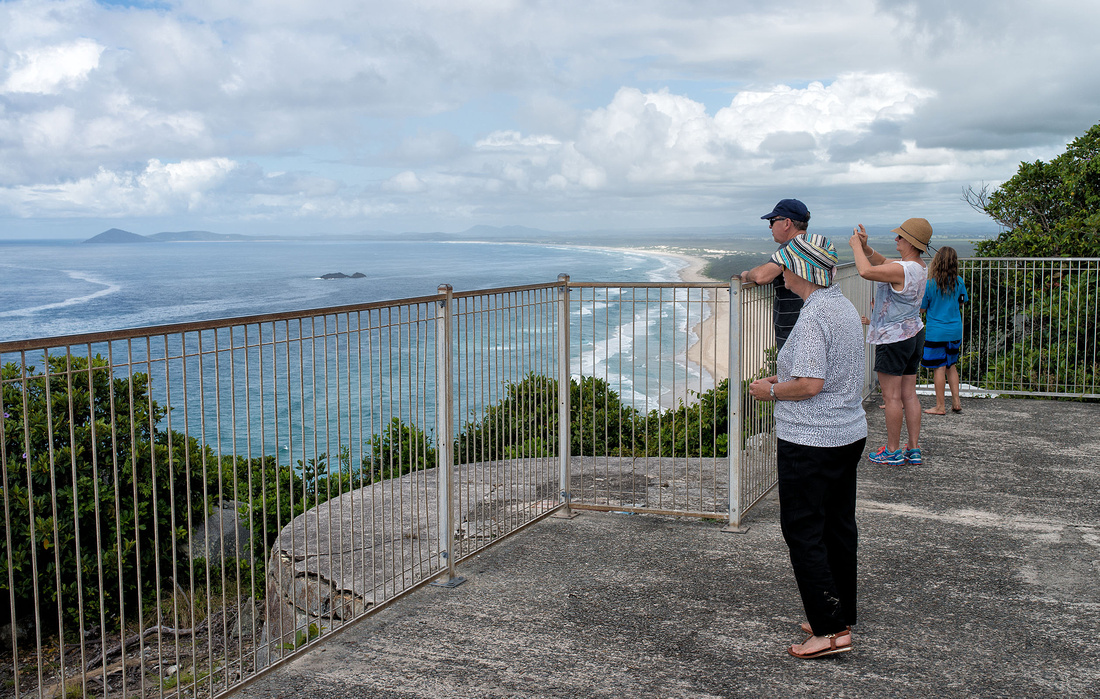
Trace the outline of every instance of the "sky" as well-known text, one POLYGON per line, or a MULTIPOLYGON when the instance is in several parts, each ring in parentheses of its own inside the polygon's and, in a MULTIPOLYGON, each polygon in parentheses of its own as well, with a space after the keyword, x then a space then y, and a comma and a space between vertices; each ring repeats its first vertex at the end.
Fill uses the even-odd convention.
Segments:
POLYGON ((1092 0, 1002 0, 996 3, 943 0, 339 0, 168 0, 164 1, 0 0, 0 238, 86 237, 115 226, 138 233, 189 230, 252 234, 342 234, 370 231, 458 232, 475 225, 519 225, 558 231, 723 226, 754 231, 778 198, 798 197, 820 224, 899 223, 914 215, 937 221, 988 222, 962 200, 964 187, 996 186, 1013 175, 1021 161, 1050 160, 1100 118, 1100 4, 1092 0))

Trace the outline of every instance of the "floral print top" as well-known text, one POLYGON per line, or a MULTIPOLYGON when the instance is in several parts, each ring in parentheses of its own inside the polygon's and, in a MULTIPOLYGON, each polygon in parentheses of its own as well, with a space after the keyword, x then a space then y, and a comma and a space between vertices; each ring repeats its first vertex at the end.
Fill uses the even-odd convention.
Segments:
POLYGON ((911 338, 919 333, 924 327, 919 313, 925 290, 927 275, 926 267, 915 261, 893 261, 904 268, 905 280, 902 291, 898 292, 887 282, 878 282, 876 285, 867 342, 874 345, 888 344, 911 338))

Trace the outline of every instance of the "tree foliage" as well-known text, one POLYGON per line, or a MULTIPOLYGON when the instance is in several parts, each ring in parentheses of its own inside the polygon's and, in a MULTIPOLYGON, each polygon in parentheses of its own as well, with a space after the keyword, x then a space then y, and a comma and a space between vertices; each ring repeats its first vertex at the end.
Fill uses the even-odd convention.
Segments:
MULTIPOLYGON (((481 417, 465 424, 457 436, 456 463, 466 463, 511 458, 554 456, 558 454, 558 380, 531 372, 520 381, 507 384, 502 398, 485 409, 481 417)), ((572 454, 605 455, 632 449, 634 427, 639 414, 635 409, 622 403, 620 397, 603 378, 587 376, 570 382, 570 449, 572 454)))
MULTIPOLYGON (((186 434, 157 428, 167 413, 150 397, 148 376, 142 373, 113 378, 108 361, 97 355, 90 359, 76 356, 50 357, 40 373, 33 365, 23 373, 15 363, 2 366, 4 478, 0 484, 0 499, 6 500, 12 526, 0 540, 0 572, 11 566, 14 576, 0 575, 0 598, 12 597, 17 618, 38 619, 46 630, 115 627, 155 612, 157 601, 194 585, 220 592, 231 579, 240 593, 263 597, 266 556, 282 528, 297 515, 347 491, 435 464, 435 449, 430 435, 396 418, 370 439, 370 451, 356 467, 346 445, 333 460, 325 453, 292 465, 279 465, 274 457, 216 456, 212 449, 186 434), (191 558, 191 537, 215 508, 231 502, 252 536, 239 553, 224 551, 219 559, 191 558)), ((0 604, 0 622, 9 618, 13 607, 0 604)))
MULTIPOLYGON (((587 376, 570 382, 570 451, 572 455, 597 456, 660 456, 723 457, 728 454, 729 381, 724 379, 717 387, 701 392, 692 392, 689 401, 679 401, 675 407, 641 412, 625 403, 605 379, 587 376)), ((481 418, 465 424, 456 439, 456 464, 510 458, 557 456, 558 450, 557 379, 531 373, 521 380, 508 384, 503 397, 485 410, 481 418)), ((771 419, 770 406, 751 400, 743 387, 743 413, 742 441, 750 429, 767 429, 771 419)))
MULTIPOLYGON (((1091 339, 1096 337, 1098 321, 1095 311, 1095 278, 1069 262, 1038 267, 1022 262, 1002 268, 963 272, 969 288, 984 290, 980 296, 972 298, 971 307, 964 321, 966 336, 974 338, 961 359, 971 372, 983 376, 984 383, 1006 390, 1062 392, 1093 384, 1100 356, 1091 339)), ((1065 152, 1050 161, 1021 162, 1017 174, 991 193, 988 187, 967 190, 964 197, 974 208, 989 215, 1004 229, 998 237, 976 244, 977 256, 1015 258, 1038 257, 1100 257, 1100 124, 1096 124, 1068 145, 1065 152)))
POLYGON ((1066 151, 1048 163, 1040 160, 1021 163, 1016 175, 990 194, 988 187, 967 190, 965 196, 970 205, 992 218, 1005 229, 997 238, 978 243, 975 254, 986 257, 1049 257, 1053 256, 1100 257, 1100 123, 1067 145, 1066 151))
POLYGON ((430 432, 425 432, 415 425, 405 423, 395 416, 383 429, 382 433, 375 433, 370 440, 370 453, 362 460, 366 477, 362 484, 401 476, 412 471, 436 466, 437 456, 434 439, 430 432))
MULTIPOLYGON (((22 380, 15 364, 3 366, 4 441, 7 479, 2 485, 11 510, 10 551, 5 538, 0 541, 0 569, 6 569, 9 558, 14 572, 12 589, 17 615, 33 618, 36 597, 42 623, 55 628, 63 619, 78 620, 82 611, 86 627, 98 626, 102 618, 111 623, 140 610, 139 590, 162 578, 187 580, 186 556, 173 558, 173 542, 183 546, 189 522, 201 522, 207 512, 203 499, 188 494, 203 492, 204 472, 217 469, 210 451, 176 433, 173 439, 154 428, 165 412, 148 398, 148 376, 138 373, 126 378, 112 378, 107 361, 97 355, 91 359, 71 356, 49 357, 44 375, 31 368, 22 380)), ((8 593, 7 575, 0 582, 0 592, 8 593)))

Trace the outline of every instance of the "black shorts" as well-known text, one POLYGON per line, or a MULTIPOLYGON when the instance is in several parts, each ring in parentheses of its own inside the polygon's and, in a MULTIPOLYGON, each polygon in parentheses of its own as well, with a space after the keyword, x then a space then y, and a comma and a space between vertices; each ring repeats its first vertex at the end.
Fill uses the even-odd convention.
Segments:
POLYGON ((923 328, 918 334, 911 338, 892 343, 876 346, 874 368, 876 372, 894 376, 917 375, 923 353, 925 332, 923 328))

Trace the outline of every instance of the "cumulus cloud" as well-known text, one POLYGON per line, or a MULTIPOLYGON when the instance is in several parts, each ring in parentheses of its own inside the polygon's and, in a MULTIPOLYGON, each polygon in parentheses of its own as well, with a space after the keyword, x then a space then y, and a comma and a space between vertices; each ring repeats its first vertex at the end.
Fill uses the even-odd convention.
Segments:
MULTIPOLYGON (((783 85, 737 93, 729 105, 710 115, 702 103, 666 90, 645 93, 636 88, 620 88, 609 105, 589 112, 570 148, 559 148, 560 169, 548 175, 547 186, 562 187, 570 183, 589 188, 637 183, 680 186, 686 182, 738 181, 749 176, 759 181, 761 168, 780 170, 797 167, 809 168, 808 176, 836 171, 834 164, 901 150, 900 135, 887 126, 911 117, 922 102, 934 96, 934 91, 915 85, 903 75, 851 73, 840 76, 828 85, 816 81, 801 89, 783 85)), ((541 148, 556 142, 512 133, 495 138, 514 147, 530 144, 541 148)))
POLYGON ((100 57, 105 48, 91 39, 79 39, 69 43, 40 47, 18 52, 8 63, 7 76, 0 88, 0 94, 11 93, 27 93, 43 95, 57 94, 64 89, 76 87, 85 81, 90 73, 99 66, 100 57))
POLYGON ((425 186, 413 171, 404 171, 392 177, 383 184, 383 189, 388 191, 410 193, 419 192, 423 190, 425 186))
POLYGON ((926 184, 938 203, 968 182, 1009 177, 1019 160, 1050 156, 1095 121, 1100 109, 1100 76, 1079 69, 1100 59, 1100 48, 1079 38, 1100 29, 1100 5, 1085 0, 1007 1, 995 11, 934 0, 745 0, 741 2, 654 0, 626 3, 415 0, 405 3, 182 0, 153 7, 74 0, 11 0, 0 4, 0 216, 153 216, 188 218, 201 211, 246 220, 297 219, 350 221, 373 217, 364 227, 384 227, 395 216, 420 228, 447 229, 451 219, 535 225, 544 220, 650 222, 724 217, 734 199, 762 190, 816 188, 871 206, 892 202, 902 184, 926 184))
POLYGON ((614 178, 634 182, 659 181, 690 178, 703 166, 717 161, 718 135, 713 120, 708 117, 702 104, 665 90, 654 93, 644 93, 635 88, 619 89, 609 106, 595 110, 585 119, 576 143, 576 150, 596 166, 614 178))
POLYGON ((215 188, 237 165, 224 157, 202 160, 163 163, 155 159, 149 161, 141 172, 117 172, 101 168, 93 175, 76 180, 53 185, 27 185, 0 189, 0 200, 17 213, 66 217, 77 216, 95 216, 102 217, 162 215, 179 211, 201 211, 205 194, 215 188))

